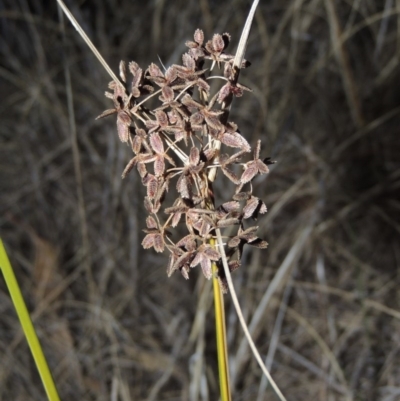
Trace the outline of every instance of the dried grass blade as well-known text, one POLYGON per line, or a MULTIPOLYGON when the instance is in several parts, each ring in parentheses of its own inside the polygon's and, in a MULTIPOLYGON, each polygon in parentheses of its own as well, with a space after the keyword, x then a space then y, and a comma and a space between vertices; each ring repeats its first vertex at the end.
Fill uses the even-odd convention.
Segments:
POLYGON ((259 0, 254 0, 246 21, 239 43, 235 56, 234 61, 234 66, 240 69, 240 67, 244 58, 245 53, 248 41, 249 34, 257 6, 258 6, 259 0))
MULTIPOLYGON (((249 34, 257 7, 260 0, 254 0, 245 23, 234 59, 234 76, 233 80, 237 82, 239 75, 240 71, 240 67, 244 58, 245 53, 247 45, 249 34)), ((232 101, 232 96, 229 96, 226 101, 223 102, 221 109, 225 111, 224 119, 227 120, 228 118, 232 101)), ((213 168, 209 170, 208 178, 211 183, 215 181, 217 169, 213 168)), ((218 151, 221 147, 221 142, 216 140, 213 148, 218 151)), ((218 161, 218 159, 215 160, 218 161)))
POLYGON ((111 77, 118 84, 123 85, 111 69, 107 63, 98 51, 94 45, 79 24, 62 0, 57 0, 59 5, 74 27, 78 32, 88 46, 96 57, 100 62, 111 77))

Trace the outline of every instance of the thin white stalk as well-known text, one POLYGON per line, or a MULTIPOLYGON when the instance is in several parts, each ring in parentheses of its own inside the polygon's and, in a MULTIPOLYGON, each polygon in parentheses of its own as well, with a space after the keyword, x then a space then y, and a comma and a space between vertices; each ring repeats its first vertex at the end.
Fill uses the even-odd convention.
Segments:
MULTIPOLYGON (((62 0, 56 0, 72 24, 99 61, 114 81, 120 85, 124 86, 118 78, 111 69, 107 63, 98 51, 74 17, 62 0)), ((175 153, 182 161, 186 166, 188 163, 188 158, 165 134, 165 138, 171 148, 175 153)), ((139 104, 149 99, 147 98, 139 104)))
MULTIPOLYGON (((242 31, 237 50, 236 51, 234 60, 235 74, 234 81, 237 82, 239 76, 240 70, 241 65, 244 58, 245 53, 248 41, 249 34, 258 4, 260 0, 254 0, 251 8, 247 17, 245 25, 242 31)), ((208 180, 211 182, 215 182, 217 171, 216 167, 210 170, 208 174, 208 180)), ((231 98, 227 103, 223 102, 221 109, 222 110, 226 111, 227 115, 229 114, 232 102, 231 98)), ((216 140, 213 147, 218 153, 221 147, 221 142, 216 140)), ((215 159, 215 161, 218 161, 218 155, 215 159)))
POLYGON ((259 2, 259 0, 254 0, 246 21, 245 25, 243 29, 242 33, 234 59, 234 66, 240 69, 240 67, 244 58, 245 51, 247 46, 249 33, 250 31, 254 16, 256 10, 259 2))
POLYGON ((216 229, 219 250, 221 255, 223 267, 234 306, 243 330, 252 351, 261 369, 268 380, 276 394, 281 401, 286 401, 286 399, 280 390, 275 382, 264 364, 260 355, 249 332, 247 325, 244 319, 242 311, 234 288, 227 260, 220 230, 216 229))
POLYGON ((185 166, 189 164, 189 159, 187 155, 168 137, 168 135, 163 132, 161 132, 162 134, 162 136, 168 144, 171 149, 172 149, 179 159, 183 162, 185 166))
POLYGON ((72 24, 77 31, 94 54, 114 81, 119 84, 122 85, 121 81, 117 77, 91 41, 86 34, 67 7, 62 0, 56 0, 72 24))

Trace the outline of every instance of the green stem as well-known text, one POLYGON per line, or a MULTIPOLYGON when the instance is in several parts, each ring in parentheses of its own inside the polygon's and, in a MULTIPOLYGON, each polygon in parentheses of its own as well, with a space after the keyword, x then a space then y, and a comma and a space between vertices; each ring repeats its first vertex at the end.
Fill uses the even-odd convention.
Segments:
POLYGON ((2 241, 0 237, 0 268, 3 274, 15 308, 25 335, 33 356, 49 401, 60 401, 59 396, 41 347, 26 306, 20 289, 5 249, 2 241))
MULTIPOLYGON (((227 348, 226 335, 225 316, 223 296, 217 277, 217 267, 215 263, 212 264, 213 274, 213 281, 214 303, 215 308, 216 330, 218 365, 221 397, 221 401, 231 401, 231 399, 228 359, 227 348)), ((211 239, 210 244, 215 247, 215 240, 211 239)))

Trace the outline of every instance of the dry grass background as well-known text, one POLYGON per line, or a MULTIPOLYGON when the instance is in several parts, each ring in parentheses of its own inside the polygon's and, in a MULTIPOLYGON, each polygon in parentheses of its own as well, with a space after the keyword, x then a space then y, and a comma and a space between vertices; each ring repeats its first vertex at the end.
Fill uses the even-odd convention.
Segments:
MULTIPOLYGON (((259 220, 262 234, 270 243, 269 250, 245 252, 243 267, 233 274, 237 291, 257 344, 288 400, 400 400, 400 139, 400 1, 272 0, 260 2, 246 55, 253 65, 241 75, 241 81, 255 90, 233 105, 232 117, 252 145, 260 137, 265 150, 278 162, 267 178, 256 182, 255 193, 266 201, 270 212, 259 220)), ((63 400, 216 400, 218 392, 211 292, 202 275, 193 272, 188 283, 178 274, 166 279, 166 256, 140 249, 144 225, 141 186, 136 173, 122 182, 120 175, 131 151, 118 142, 114 119, 97 121, 93 119, 110 105, 103 93, 110 79, 73 29, 66 23, 66 41, 63 45, 55 2, 0 0, 0 197, 0 229, 47 355, 63 400), (72 88, 76 141, 67 106, 67 91, 72 88), (64 57, 70 69, 71 87, 65 83, 64 57)), ((230 32, 236 44, 249 7, 247 0, 95 1, 68 1, 71 10, 115 71, 120 59, 134 60, 144 67, 159 55, 165 66, 177 61, 196 28, 203 28, 209 38, 213 32, 230 32)), ((45 396, 3 281, 0 282, 0 401, 43 400, 45 396)), ((233 370, 234 400, 274 400, 246 346, 233 309, 226 295, 230 359, 233 370)), ((218 185, 219 197, 224 195, 224 185, 218 185)))

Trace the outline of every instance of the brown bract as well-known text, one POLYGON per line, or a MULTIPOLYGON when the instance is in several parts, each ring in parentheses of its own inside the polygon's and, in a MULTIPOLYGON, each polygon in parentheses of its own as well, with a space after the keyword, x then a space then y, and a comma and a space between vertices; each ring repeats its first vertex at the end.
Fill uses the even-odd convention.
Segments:
POLYGON ((193 196, 193 186, 198 178, 200 181, 199 173, 203 170, 204 166, 204 162, 200 162, 200 153, 198 147, 192 147, 190 152, 189 159, 189 164, 184 167, 178 180, 176 188, 178 192, 182 198, 191 199, 193 196))
POLYGON ((212 261, 218 261, 220 258, 220 254, 214 249, 209 245, 203 244, 196 250, 196 255, 189 266, 194 267, 200 263, 204 276, 209 280, 212 276, 212 270, 211 265, 212 261))
POLYGON ((148 216, 146 220, 146 224, 148 228, 144 230, 147 234, 143 240, 142 243, 143 248, 147 249, 153 247, 156 252, 163 252, 165 245, 164 236, 165 234, 163 229, 158 228, 158 225, 156 221, 152 216, 148 216))
POLYGON ((126 94, 124 87, 122 85, 118 84, 113 81, 109 84, 109 88, 113 90, 113 94, 106 92, 106 97, 111 98, 114 103, 114 108, 106 110, 95 119, 99 119, 108 116, 112 114, 117 113, 117 129, 119 137, 122 142, 127 142, 129 138, 129 128, 132 121, 132 117, 129 110, 130 101, 129 98, 126 94))
POLYGON ((245 170, 242 175, 240 180, 242 184, 249 182, 258 174, 266 174, 270 171, 268 167, 259 157, 261 143, 258 139, 256 147, 254 151, 254 160, 250 161, 245 164, 245 170))

